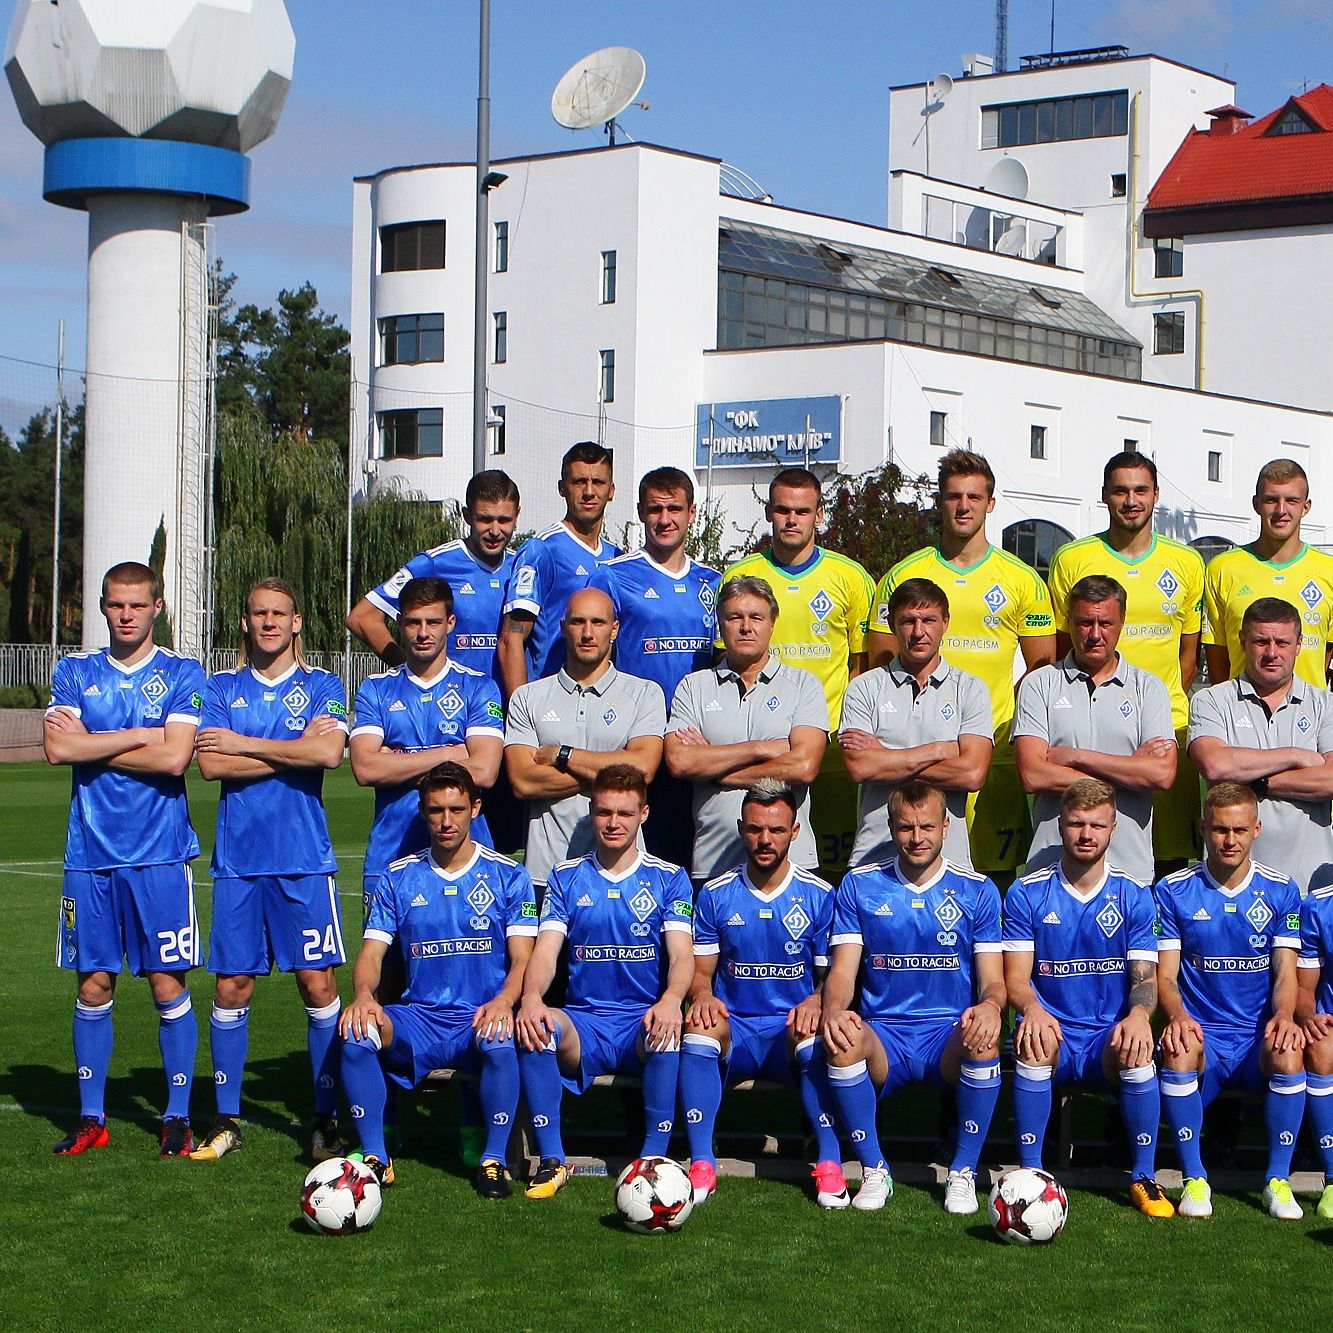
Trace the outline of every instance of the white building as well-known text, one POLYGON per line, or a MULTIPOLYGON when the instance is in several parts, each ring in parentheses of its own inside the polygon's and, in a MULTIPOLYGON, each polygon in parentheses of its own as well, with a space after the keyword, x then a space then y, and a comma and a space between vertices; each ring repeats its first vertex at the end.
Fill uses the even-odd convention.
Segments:
MULTIPOLYGON (((1040 564, 1055 543, 1099 526, 1101 464, 1128 442, 1157 458, 1163 487, 1160 528, 1190 542, 1243 541, 1256 531, 1249 500, 1257 467, 1279 454, 1299 458, 1311 472, 1316 506, 1309 535, 1321 542, 1333 494, 1333 425, 1325 375, 1295 392, 1289 345, 1254 341, 1256 260, 1243 263, 1248 296, 1231 295, 1227 266, 1202 256, 1224 236, 1249 256, 1259 244, 1310 265, 1333 265, 1333 237, 1325 220, 1289 236, 1278 226, 1236 237, 1167 230, 1167 247, 1143 236, 1143 200, 1211 110, 1233 98, 1232 84, 1156 57, 1125 58, 1117 50, 996 76, 974 61, 971 76, 890 92, 889 229, 806 213, 728 192, 735 173, 716 160, 643 144, 511 159, 494 165, 508 177, 491 195, 491 451, 523 489, 525 528, 557 518, 554 461, 574 439, 599 438, 616 448, 621 492, 612 510, 613 528, 632 517, 636 477, 663 462, 692 469, 743 534, 761 517, 755 497, 778 459, 857 473, 892 459, 910 473, 931 473, 942 448, 967 444, 989 456, 1000 483, 995 522, 1007 545, 1040 564), (1184 276, 1154 278, 1159 252, 1170 271, 1184 255, 1184 276)), ((367 479, 458 499, 470 471, 474 166, 466 163, 390 169, 355 182, 352 333, 367 479)), ((1316 348, 1312 306, 1301 342, 1316 348)))

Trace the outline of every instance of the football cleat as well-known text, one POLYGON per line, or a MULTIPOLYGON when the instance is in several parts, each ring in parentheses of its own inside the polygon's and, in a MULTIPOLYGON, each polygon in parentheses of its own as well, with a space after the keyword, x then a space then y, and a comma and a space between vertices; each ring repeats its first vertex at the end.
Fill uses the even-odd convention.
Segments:
POLYGON ((69 1134, 55 1145, 52 1151, 57 1155, 77 1155, 92 1149, 106 1147, 109 1142, 109 1132, 103 1120, 93 1116, 82 1116, 69 1134))
POLYGON ((160 1156, 164 1158, 182 1158, 190 1155, 194 1147, 193 1135, 188 1120, 180 1116, 172 1116, 164 1119, 160 1137, 160 1156))
POLYGON ((346 1144, 340 1134, 336 1117, 330 1113, 316 1116, 311 1129, 311 1156, 316 1163, 344 1156, 346 1152, 346 1144))
POLYGON ((475 1185, 476 1190, 479 1196, 486 1199, 499 1199, 511 1197, 512 1191, 509 1174, 504 1163, 492 1158, 483 1161, 478 1169, 475 1185))
POLYGON ((396 1175, 393 1160, 383 1161, 375 1155, 361 1155, 360 1159, 365 1166, 371 1170, 382 1189, 393 1185, 396 1175))
POLYGON ((487 1131, 480 1125, 462 1125, 459 1130, 459 1149, 462 1163, 466 1169, 475 1170, 480 1167, 487 1136, 487 1131))
POLYGON ((1316 1209, 1317 1216, 1326 1220, 1333 1220, 1333 1181, 1325 1184, 1319 1203, 1316 1209))
POLYGON ((219 1116, 204 1137, 201 1144, 190 1153, 191 1159, 201 1161, 215 1161, 230 1152, 241 1148, 245 1143, 239 1122, 231 1117, 219 1116))
POLYGON ((1168 1219, 1175 1216, 1176 1209, 1153 1177, 1141 1176, 1134 1179, 1130 1188, 1130 1198, 1136 1208, 1146 1216, 1151 1218, 1168 1219))
POLYGON ((893 1182, 888 1169, 884 1167, 863 1168, 861 1185, 851 1202, 851 1208, 863 1211, 875 1211, 883 1208, 893 1192, 893 1182))
POLYGON ((847 1183, 840 1163, 832 1160, 826 1160, 816 1163, 811 1173, 816 1183, 818 1207, 828 1209, 842 1209, 847 1207, 851 1201, 847 1183))
POLYGON ((1263 1202, 1272 1217, 1279 1220, 1299 1221, 1304 1217, 1303 1210, 1294 1197, 1288 1179, 1270 1178, 1262 1193, 1263 1202))
POLYGON ((1178 1214, 1183 1217, 1200 1219, 1211 1217, 1213 1212, 1210 1186, 1206 1178, 1184 1178, 1182 1193, 1177 1209, 1178 1214))
POLYGON ((693 1201, 695 1205, 703 1204, 717 1189, 717 1178, 715 1165, 705 1160, 700 1159, 692 1161, 689 1170, 689 1177, 693 1190, 693 1201))
POLYGON ((947 1177, 944 1201, 945 1211, 951 1214, 966 1215, 976 1213, 979 1207, 976 1192, 974 1174, 970 1167, 956 1170, 950 1170, 947 1177))
POLYGON ((525 1191, 526 1198, 535 1199, 550 1199, 563 1188, 568 1178, 568 1171, 564 1163, 557 1157, 548 1157, 541 1160, 525 1191))

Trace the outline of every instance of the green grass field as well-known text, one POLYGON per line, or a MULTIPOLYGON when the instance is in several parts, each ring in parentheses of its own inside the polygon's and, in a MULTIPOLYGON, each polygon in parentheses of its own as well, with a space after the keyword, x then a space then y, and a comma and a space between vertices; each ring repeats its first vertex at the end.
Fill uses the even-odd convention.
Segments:
MULTIPOLYGON (((213 1165, 158 1160, 155 1116, 163 1098, 154 1013, 144 984, 127 978, 116 1001, 116 1048, 108 1094, 111 1146, 80 1158, 56 1159, 49 1149, 78 1112, 69 1036, 73 980, 52 963, 69 776, 37 765, 0 765, 0 886, 7 925, 0 964, 0 1138, 20 1184, 9 1198, 0 1270, 0 1325, 17 1328, 228 1328, 414 1327, 499 1329, 567 1327, 848 1328, 883 1322, 905 1326, 1129 1327, 1168 1324, 1221 1329, 1252 1321, 1296 1328, 1329 1326, 1333 1226, 1315 1219, 1310 1199, 1303 1224, 1276 1224, 1261 1211, 1256 1195, 1220 1195, 1210 1223, 1148 1223, 1119 1195, 1072 1191, 1070 1223, 1057 1244, 1037 1251, 1005 1247, 981 1220, 947 1217, 934 1190, 903 1186, 880 1214, 823 1214, 797 1185, 777 1181, 724 1179, 719 1193, 676 1237, 639 1237, 613 1226, 609 1181, 578 1178, 552 1203, 477 1201, 456 1159, 453 1101, 448 1092, 422 1094, 406 1110, 398 1181, 372 1234, 340 1241, 317 1237, 296 1216, 309 1098, 303 1015, 289 978, 271 978, 256 994, 246 1089, 247 1143, 244 1151, 213 1165)), ((359 860, 371 803, 343 768, 328 783, 328 805, 340 859, 349 943, 359 922, 359 860)), ((212 1108, 207 1046, 208 978, 200 973, 193 986, 202 1030, 194 1120, 207 1124, 212 1108)), ((777 1115, 782 1133, 796 1129, 795 1106, 756 1099, 726 1112, 731 1118, 777 1115)), ((212 788, 191 777, 196 821, 207 844, 214 812, 212 788)), ((619 1111, 615 1095, 602 1093, 601 1118, 619 1111)), ((201 885, 200 915, 208 920, 208 885, 201 885)))

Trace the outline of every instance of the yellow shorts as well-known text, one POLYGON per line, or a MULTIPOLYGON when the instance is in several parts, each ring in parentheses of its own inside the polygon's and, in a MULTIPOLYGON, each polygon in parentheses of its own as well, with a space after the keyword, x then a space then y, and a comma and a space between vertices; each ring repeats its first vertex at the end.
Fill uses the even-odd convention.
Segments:
POLYGON ((1028 798, 1019 780, 1011 746, 997 746, 985 783, 980 791, 969 796, 967 811, 971 854, 975 871, 988 874, 1015 870, 1023 862, 1033 837, 1028 798))
POLYGON ((1197 769, 1185 750, 1186 730, 1176 732, 1178 748, 1177 772, 1174 784, 1170 789, 1153 793, 1153 841, 1155 858, 1160 861, 1201 859, 1202 851, 1199 823, 1201 815, 1201 780, 1197 769))

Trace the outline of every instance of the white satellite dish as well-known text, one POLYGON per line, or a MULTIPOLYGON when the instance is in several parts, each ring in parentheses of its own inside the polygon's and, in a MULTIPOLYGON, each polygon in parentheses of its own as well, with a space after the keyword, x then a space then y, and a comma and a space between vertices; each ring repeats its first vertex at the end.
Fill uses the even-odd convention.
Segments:
POLYGON ((943 102, 952 90, 955 82, 949 74, 943 72, 936 75, 932 81, 931 90, 936 101, 943 102))
POLYGON ((1023 164, 1016 158, 1006 157, 996 163, 987 176, 984 187, 988 192, 1015 199, 1026 199, 1029 187, 1029 176, 1023 164))
POLYGON ((599 125, 605 126, 611 142, 615 143, 615 117, 634 101, 642 86, 646 75, 646 66, 643 56, 636 50, 626 47, 609 47, 591 53, 570 67, 555 86, 551 101, 551 114, 558 124, 573 130, 587 129, 599 125))

